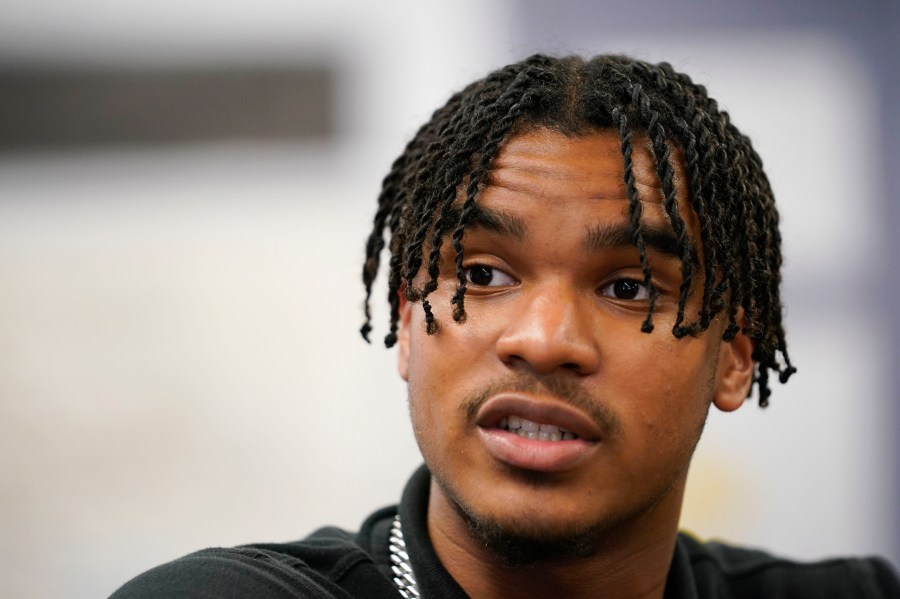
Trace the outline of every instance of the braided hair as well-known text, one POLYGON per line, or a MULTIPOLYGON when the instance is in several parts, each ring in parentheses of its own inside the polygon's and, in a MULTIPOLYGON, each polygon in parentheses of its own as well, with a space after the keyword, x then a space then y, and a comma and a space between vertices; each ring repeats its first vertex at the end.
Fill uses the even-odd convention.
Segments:
POLYGON ((368 342, 371 329, 370 299, 385 243, 385 229, 389 230, 388 300, 390 308, 390 330, 384 342, 390 348, 397 340, 401 288, 409 301, 420 301, 429 335, 439 328, 427 296, 437 288, 441 248, 447 239, 455 252, 458 287, 452 299, 454 321, 464 322, 467 281, 463 267, 463 235, 493 161, 505 140, 527 127, 546 127, 574 137, 600 129, 616 131, 620 138, 629 207, 630 232, 640 258, 645 285, 650 289, 650 303, 641 331, 652 332, 656 296, 640 224, 641 206, 633 171, 633 137, 637 134, 648 138, 664 198, 663 205, 679 244, 682 280, 677 315, 671 332, 678 338, 705 331, 716 314, 727 313, 728 323, 722 338, 729 342, 741 330, 753 340, 754 377, 760 406, 768 405, 770 371, 775 371, 783 384, 795 371, 787 352, 779 292, 781 259, 778 216, 769 182, 749 139, 739 131, 703 87, 665 63, 655 65, 620 55, 603 55, 592 58, 535 56, 498 70, 453 95, 414 136, 383 181, 363 269, 365 322, 360 332, 368 342), (704 260, 702 304, 695 319, 684 311, 697 269, 685 223, 678 209, 671 147, 681 148, 689 192, 688 203, 698 219, 704 260), (412 281, 425 268, 425 283, 417 288, 412 281), (736 320, 743 308, 743 329, 736 320), (464 185, 461 207, 457 200, 464 185))

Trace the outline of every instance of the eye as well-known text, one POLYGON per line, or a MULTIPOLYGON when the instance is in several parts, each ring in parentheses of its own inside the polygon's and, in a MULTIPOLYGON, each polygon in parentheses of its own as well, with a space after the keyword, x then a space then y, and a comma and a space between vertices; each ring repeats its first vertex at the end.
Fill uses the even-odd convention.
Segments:
POLYGON ((465 279, 472 285, 484 287, 497 287, 514 285, 516 281, 514 278, 500 270, 487 265, 472 265, 464 269, 465 279))
POLYGON ((600 295, 621 300, 648 300, 650 295, 648 288, 643 282, 633 279, 619 279, 608 284, 600 289, 600 295))

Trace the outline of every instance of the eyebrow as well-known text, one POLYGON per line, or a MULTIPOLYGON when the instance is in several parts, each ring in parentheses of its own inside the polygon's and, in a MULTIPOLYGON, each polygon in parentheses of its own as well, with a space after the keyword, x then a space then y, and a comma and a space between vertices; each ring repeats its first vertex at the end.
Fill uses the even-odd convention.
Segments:
MULTIPOLYGON (((506 211, 496 210, 476 204, 469 217, 467 228, 480 229, 512 237, 520 241, 525 240, 527 228, 523 220, 519 217, 506 211)), ((594 225, 587 230, 583 243, 585 250, 595 252, 609 249, 635 246, 634 239, 630 227, 627 223, 616 224, 594 225)), ((663 255, 681 259, 682 250, 675 234, 671 229, 654 224, 642 223, 640 231, 645 247, 663 255)), ((449 223, 458 223, 462 210, 460 206, 452 206, 448 215, 449 223)), ((696 248, 690 247, 691 261, 697 265, 698 259, 696 248)))
MULTIPOLYGON (((470 213, 467 228, 476 228, 512 237, 520 241, 524 239, 526 232, 526 227, 521 218, 505 211, 495 210, 475 204, 473 211, 470 213)), ((462 211, 460 206, 452 206, 448 215, 448 220, 455 225, 459 221, 462 211)))
MULTIPOLYGON (((626 223, 611 225, 596 225, 589 228, 584 240, 585 249, 591 251, 599 251, 612 248, 631 247, 635 246, 634 238, 630 226, 626 223)), ((653 224, 641 223, 640 231, 645 247, 664 255, 680 259, 682 255, 682 249, 674 232, 669 229, 653 224)), ((690 252, 691 261, 697 263, 697 253, 695 248, 691 247, 690 252)))

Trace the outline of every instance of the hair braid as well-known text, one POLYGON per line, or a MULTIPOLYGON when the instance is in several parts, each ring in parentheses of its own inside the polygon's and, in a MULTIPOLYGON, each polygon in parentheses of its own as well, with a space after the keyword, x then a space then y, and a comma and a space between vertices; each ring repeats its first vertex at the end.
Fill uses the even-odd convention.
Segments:
MULTIPOLYGON (((706 282, 716 281, 716 274, 713 266, 716 262, 717 250, 711 234, 711 218, 707 211, 707 194, 709 189, 714 187, 713 181, 707 182, 701 173, 706 172, 710 167, 705 149, 709 146, 710 140, 707 115, 698 107, 697 96, 689 91, 694 86, 690 78, 677 72, 667 63, 660 63, 656 78, 657 84, 670 92, 682 116, 673 115, 673 122, 683 147, 686 171, 688 175, 688 196, 690 205, 697 217, 700 228, 701 247, 703 248, 703 277, 706 282)), ((711 308, 710 306, 714 285, 706 283, 704 287, 698 323, 688 327, 690 333, 705 329, 709 326, 711 308)), ((701 86, 700 90, 705 96, 705 91, 701 86)))
POLYGON ((650 109, 647 101, 649 118, 648 132, 650 136, 652 149, 657 167, 657 173, 662 184, 664 200, 663 204, 677 238, 682 251, 681 261, 682 273, 682 280, 677 315, 672 331, 676 337, 682 337, 687 334, 688 329, 681 326, 684 318, 684 312, 693 277, 693 266, 691 256, 691 249, 684 221, 680 215, 676 203, 676 190, 673 171, 670 161, 670 151, 669 144, 664 127, 659 123, 660 115, 650 109))
POLYGON ((650 303, 646 317, 641 327, 642 332, 649 333, 653 331, 652 314, 659 294, 652 282, 652 275, 640 226, 640 219, 642 211, 642 206, 635 182, 632 158, 633 150, 628 120, 623 107, 618 106, 612 110, 613 119, 617 121, 621 138, 621 150, 623 155, 624 177, 629 203, 629 221, 630 233, 639 255, 645 286, 649 289, 650 303))
POLYGON ((454 320, 461 323, 465 320, 464 298, 467 282, 463 267, 464 251, 462 239, 468 221, 474 209, 477 195, 488 174, 490 166, 503 141, 523 112, 536 99, 537 94, 533 92, 521 93, 520 88, 525 88, 531 83, 531 79, 540 73, 525 69, 517 78, 510 87, 498 101, 497 105, 502 106, 512 100, 516 101, 504 113, 494 127, 490 137, 484 141, 476 167, 470 175, 466 191, 466 199, 452 235, 452 246, 456 254, 455 264, 458 287, 451 300, 451 304, 455 306, 453 316, 454 320))
POLYGON ((486 108, 494 103, 488 98, 502 88, 502 83, 512 74, 508 71, 504 71, 480 85, 481 97, 467 97, 457 112, 441 129, 443 136, 438 140, 431 142, 420 160, 422 164, 416 170, 413 201, 414 211, 409 217, 418 223, 411 240, 405 249, 405 272, 399 280, 405 282, 406 296, 411 301, 421 301, 425 315, 427 332, 435 333, 438 325, 427 297, 437 286, 438 266, 445 222, 455 197, 459 180, 465 176, 467 162, 466 156, 470 155, 478 140, 490 125, 490 120, 484 116, 486 108), (428 277, 421 289, 415 285, 414 280, 422 264, 429 229, 433 231, 427 269, 428 277), (437 172, 440 178, 432 177, 432 172, 437 172), (436 221, 433 215, 439 211, 436 221))
MULTIPOLYGON (((428 279, 422 291, 423 298, 436 289, 439 273, 440 255, 445 233, 446 222, 450 215, 462 179, 466 176, 467 164, 461 157, 470 156, 492 126, 493 113, 502 113, 504 104, 515 95, 504 92, 498 99, 483 99, 473 107, 473 111, 478 115, 468 135, 458 136, 456 140, 457 146, 450 161, 451 165, 442 180, 443 188, 439 197, 440 211, 432 226, 431 246, 427 271, 428 279)), ((455 320, 460 321, 455 310, 454 314, 455 320)))
MULTIPOLYGON (((412 149, 408 147, 404 154, 395 160, 388 175, 383 180, 382 191, 379 197, 379 207, 374 219, 373 229, 367 241, 366 250, 366 259, 363 269, 363 279, 365 287, 365 297, 364 304, 365 322, 359 331, 368 343, 371 330, 371 314, 370 303, 373 284, 380 266, 380 254, 385 245, 384 236, 384 229, 389 218, 395 210, 398 200, 402 201, 404 191, 398 186, 403 177, 403 170, 406 164, 407 154, 412 149)), ((413 145, 412 141, 409 146, 413 145)))

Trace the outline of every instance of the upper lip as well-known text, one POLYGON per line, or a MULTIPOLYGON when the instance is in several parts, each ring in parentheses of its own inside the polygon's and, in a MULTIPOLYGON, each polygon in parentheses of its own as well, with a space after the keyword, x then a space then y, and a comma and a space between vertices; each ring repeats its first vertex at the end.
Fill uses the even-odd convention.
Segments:
POLYGON ((491 397, 481 406, 476 415, 476 425, 484 427, 496 426, 502 418, 514 415, 538 423, 555 425, 572 432, 586 441, 599 441, 603 434, 599 424, 587 414, 560 399, 549 397, 536 398, 526 394, 515 392, 501 392, 491 397))

